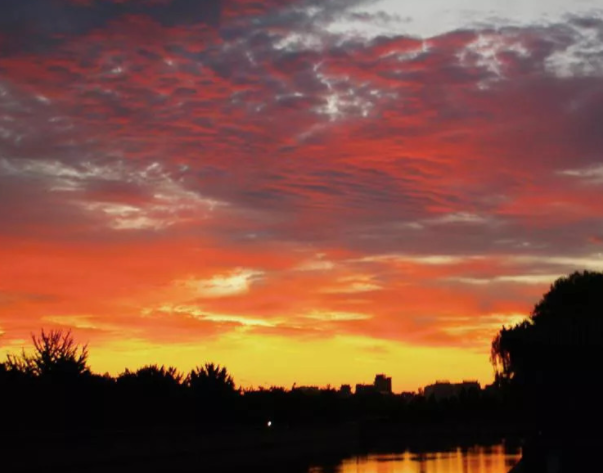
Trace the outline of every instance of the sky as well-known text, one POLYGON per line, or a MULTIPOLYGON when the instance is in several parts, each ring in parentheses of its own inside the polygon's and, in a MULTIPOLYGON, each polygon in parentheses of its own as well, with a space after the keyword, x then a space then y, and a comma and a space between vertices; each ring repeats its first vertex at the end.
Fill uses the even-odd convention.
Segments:
POLYGON ((71 329, 78 342, 88 343, 92 369, 114 374, 150 363, 175 365, 183 371, 210 360, 227 366, 239 385, 249 387, 370 383, 377 372, 389 374, 397 391, 417 389, 438 379, 492 381, 489 344, 500 327, 522 320, 555 279, 578 269, 603 270, 603 0, 422 0, 3 0, 0 9, 0 355, 30 346, 30 334, 44 328, 71 329))

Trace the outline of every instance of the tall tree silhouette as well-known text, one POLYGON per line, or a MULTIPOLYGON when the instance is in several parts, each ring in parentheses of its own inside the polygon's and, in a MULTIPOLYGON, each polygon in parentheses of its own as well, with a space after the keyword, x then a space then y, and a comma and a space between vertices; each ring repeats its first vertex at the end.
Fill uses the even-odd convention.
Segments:
POLYGON ((20 355, 7 354, 6 368, 10 370, 33 375, 42 378, 50 378, 54 380, 65 379, 71 379, 90 374, 90 370, 87 363, 88 359, 88 351, 86 345, 81 346, 76 343, 70 331, 52 330, 48 332, 41 330, 40 336, 32 335, 34 349, 32 354, 25 353, 24 349, 20 355))
POLYGON ((19 429, 27 429, 34 421, 38 432, 51 431, 75 434, 75 423, 81 428, 94 416, 94 410, 94 397, 90 388, 93 377, 88 365, 88 353, 87 346, 76 343, 70 331, 57 330, 41 331, 39 335, 32 334, 33 349, 27 353, 24 349, 20 354, 8 354, 5 366, 12 388, 7 389, 7 395, 27 408, 18 411, 24 425, 19 429))
POLYGON ((492 343, 491 359, 500 381, 509 385, 521 398, 528 414, 536 414, 538 422, 547 424, 547 428, 573 427, 587 419, 598 422, 602 414, 601 404, 598 399, 599 387, 598 374, 603 364, 603 273, 586 271, 575 273, 557 280, 534 308, 529 318, 511 328, 503 328, 492 343))

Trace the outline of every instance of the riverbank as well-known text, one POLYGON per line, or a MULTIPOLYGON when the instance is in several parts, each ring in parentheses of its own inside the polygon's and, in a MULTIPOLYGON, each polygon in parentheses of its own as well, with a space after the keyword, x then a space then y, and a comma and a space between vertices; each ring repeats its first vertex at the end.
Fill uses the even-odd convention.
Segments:
POLYGON ((18 472, 47 471, 105 473, 109 470, 113 473, 140 471, 147 473, 163 471, 185 472, 209 469, 213 472, 233 472, 243 468, 262 469, 269 472, 286 466, 288 471, 292 471, 291 465, 299 466, 299 472, 305 471, 313 459, 334 456, 342 458, 357 451, 359 435, 357 425, 299 429, 240 429, 209 433, 176 430, 151 432, 100 432, 83 436, 55 437, 49 436, 15 445, 6 452, 2 459, 3 471, 18 472))
POLYGON ((128 431, 108 430, 84 433, 73 432, 66 436, 33 431, 27 438, 4 440, 3 445, 9 445, 2 459, 3 471, 19 473, 47 471, 94 473, 143 471, 147 473, 169 471, 178 473, 182 472, 206 470, 225 473, 246 470, 269 472, 285 471, 305 473, 314 462, 331 461, 335 464, 347 457, 373 451, 401 451, 408 448, 419 451, 437 451, 465 446, 498 444, 503 438, 495 432, 480 432, 442 426, 437 429, 432 426, 421 427, 379 422, 351 423, 339 425, 290 428, 277 426, 258 428, 228 428, 207 433, 181 429, 169 429, 128 431))
POLYGON ((545 437, 535 437, 527 440, 523 448, 523 456, 521 461, 511 473, 571 473, 585 471, 598 471, 597 465, 600 463, 599 456, 600 447, 603 443, 603 436, 598 433, 592 432, 585 436, 583 432, 578 432, 572 436, 567 434, 545 437))

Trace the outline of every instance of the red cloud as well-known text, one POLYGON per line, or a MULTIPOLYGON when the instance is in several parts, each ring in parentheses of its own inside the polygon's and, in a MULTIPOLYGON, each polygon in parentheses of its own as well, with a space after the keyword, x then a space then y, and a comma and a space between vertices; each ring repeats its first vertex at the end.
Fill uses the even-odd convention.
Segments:
MULTIPOLYGON (((6 56, 2 61, 0 89, 0 211, 6 224, 0 232, 0 327, 6 340, 18 340, 46 324, 75 327, 93 342, 122 339, 174 344, 231 336, 308 338, 325 342, 342 337, 394 341, 419 347, 448 346, 485 350, 498 325, 529 311, 551 278, 599 262, 590 250, 600 231, 600 132, 602 85, 596 72, 579 68, 568 76, 553 59, 576 46, 561 26, 456 32, 424 41, 403 37, 357 42, 303 23, 303 10, 282 14, 293 2, 225 2, 220 30, 206 22, 164 21, 150 14, 128 11, 43 48, 6 56), (220 286, 210 298, 201 288, 220 286)), ((77 2, 81 8, 95 6, 95 2, 77 2)))

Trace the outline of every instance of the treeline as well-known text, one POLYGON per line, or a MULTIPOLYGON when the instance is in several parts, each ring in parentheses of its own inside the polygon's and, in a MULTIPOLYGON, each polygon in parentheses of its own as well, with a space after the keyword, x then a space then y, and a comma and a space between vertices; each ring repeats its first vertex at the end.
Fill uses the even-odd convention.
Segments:
POLYGON ((461 423, 471 425, 508 423, 511 410, 496 390, 467 392, 458 397, 439 402, 417 395, 345 394, 330 388, 309 392, 299 389, 274 387, 269 389, 241 390, 225 368, 208 362, 185 374, 172 367, 149 365, 134 371, 126 370, 116 377, 94 374, 88 366, 88 349, 75 342, 70 332, 42 331, 40 335, 32 337, 34 348, 32 353, 11 354, 0 366, 0 400, 4 406, 3 423, 6 431, 23 434, 57 432, 78 435, 86 431, 111 430, 145 430, 170 427, 204 431, 242 426, 277 429, 301 426, 378 420, 423 426, 461 423))

